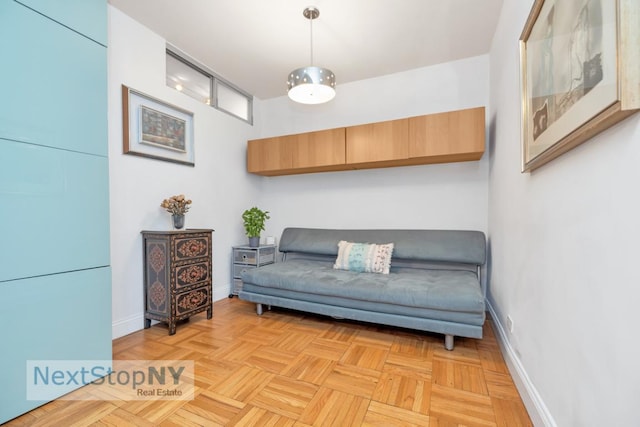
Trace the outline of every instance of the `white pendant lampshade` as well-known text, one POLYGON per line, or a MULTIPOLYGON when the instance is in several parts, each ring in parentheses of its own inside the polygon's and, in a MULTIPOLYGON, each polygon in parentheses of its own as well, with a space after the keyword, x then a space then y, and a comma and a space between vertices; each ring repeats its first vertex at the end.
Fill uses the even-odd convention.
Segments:
POLYGON ((308 7, 303 11, 303 15, 310 20, 311 48, 311 58, 310 65, 306 67, 296 69, 289 74, 287 85, 289 98, 296 102, 306 104, 318 104, 327 102, 335 97, 335 75, 331 70, 319 67, 313 65, 313 40, 312 21, 319 16, 319 10, 314 7, 308 7))
POLYGON ((314 66, 310 66, 297 69, 290 73, 288 81, 288 95, 293 101, 306 104, 317 104, 327 102, 334 98, 335 94, 335 77, 331 70, 314 66))

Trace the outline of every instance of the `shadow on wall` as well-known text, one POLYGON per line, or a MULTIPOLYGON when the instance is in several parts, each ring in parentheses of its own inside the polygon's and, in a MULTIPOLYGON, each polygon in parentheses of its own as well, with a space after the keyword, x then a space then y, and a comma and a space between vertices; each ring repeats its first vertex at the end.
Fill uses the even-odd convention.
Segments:
POLYGON ((489 170, 492 170, 493 166, 495 151, 495 147, 497 135, 496 136, 497 122, 497 115, 493 114, 490 119, 490 122, 488 130, 489 137, 487 143, 487 151, 484 155, 488 155, 489 166, 489 170))

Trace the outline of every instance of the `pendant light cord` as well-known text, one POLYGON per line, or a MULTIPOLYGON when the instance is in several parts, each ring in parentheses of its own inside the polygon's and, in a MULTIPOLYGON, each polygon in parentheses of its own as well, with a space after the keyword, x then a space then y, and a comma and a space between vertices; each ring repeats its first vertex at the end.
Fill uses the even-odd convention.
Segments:
POLYGON ((313 21, 314 19, 312 15, 309 19, 310 23, 310 65, 313 66, 313 21))

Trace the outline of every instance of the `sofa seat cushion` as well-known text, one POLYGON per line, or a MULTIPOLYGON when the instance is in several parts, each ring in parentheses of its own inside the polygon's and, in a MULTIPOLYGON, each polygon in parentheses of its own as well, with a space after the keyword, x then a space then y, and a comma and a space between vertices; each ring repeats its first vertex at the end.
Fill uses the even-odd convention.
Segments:
POLYGON ((389 275, 362 273, 343 270, 334 270, 332 262, 320 262, 316 260, 295 259, 247 270, 243 274, 243 291, 304 300, 367 310, 376 310, 389 313, 419 316, 459 322, 463 321, 481 325, 484 320, 485 303, 477 277, 473 272, 460 270, 431 270, 408 268, 392 268, 389 275))

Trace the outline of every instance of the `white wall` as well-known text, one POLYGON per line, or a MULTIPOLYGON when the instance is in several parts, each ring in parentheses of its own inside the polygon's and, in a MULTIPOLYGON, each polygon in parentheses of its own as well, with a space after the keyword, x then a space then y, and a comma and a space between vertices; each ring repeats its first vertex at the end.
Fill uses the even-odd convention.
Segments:
MULTIPOLYGON (((459 163, 311 174, 260 178, 259 205, 271 212, 272 219, 267 222, 266 234, 279 236, 283 228, 292 226, 351 228, 396 228, 475 229, 487 231, 488 155, 479 161, 459 163)), ((448 63, 337 86, 337 97, 329 103, 315 106, 296 105, 285 97, 262 101, 260 113, 261 121, 259 128, 262 137, 310 131, 488 105, 488 55, 448 63)))
POLYGON ((506 333, 508 354, 539 407, 530 406, 532 415, 539 412, 538 422, 566 426, 640 425, 637 405, 640 398, 640 344, 637 338, 640 321, 640 272, 638 262, 640 203, 638 193, 640 178, 640 114, 630 118, 530 174, 520 174, 520 113, 518 40, 532 4, 532 0, 524 2, 505 2, 490 56, 491 78, 489 224, 492 263, 489 281, 490 302, 502 325, 506 325, 506 315, 513 317, 514 333, 506 333))
POLYGON ((193 200, 192 208, 186 215, 186 228, 215 228, 213 253, 214 273, 214 299, 226 298, 229 292, 230 246, 246 241, 240 214, 255 197, 257 178, 246 173, 245 162, 246 141, 256 136, 254 127, 165 86, 165 40, 109 5, 109 22, 108 61, 110 191, 111 237, 111 260, 113 279, 113 336, 118 337, 142 328, 143 324, 143 279, 141 230, 172 230, 170 214, 160 208, 161 201, 171 195, 184 194, 193 200), (122 113, 121 88, 122 84, 194 113, 195 167, 186 166, 122 154, 122 113))
POLYGON ((140 329, 143 323, 142 254, 140 230, 171 229, 170 215, 158 206, 167 196, 183 193, 195 202, 186 217, 186 228, 214 228, 214 292, 216 300, 228 296, 230 247, 246 241, 240 215, 245 208, 257 205, 272 212, 264 234, 278 237, 285 226, 331 227, 450 228, 487 230, 488 155, 476 162, 314 174, 267 178, 246 174, 245 154, 247 139, 358 124, 488 105, 488 55, 338 86, 338 96, 330 103, 318 106, 301 106, 283 97, 265 101, 254 100, 254 127, 189 98, 165 85, 165 40, 109 5, 109 135, 111 218, 111 259, 113 275, 113 336, 117 337, 140 329), (121 84, 194 112, 196 167, 191 167, 122 154, 121 84))

